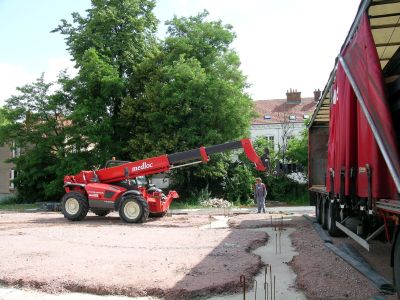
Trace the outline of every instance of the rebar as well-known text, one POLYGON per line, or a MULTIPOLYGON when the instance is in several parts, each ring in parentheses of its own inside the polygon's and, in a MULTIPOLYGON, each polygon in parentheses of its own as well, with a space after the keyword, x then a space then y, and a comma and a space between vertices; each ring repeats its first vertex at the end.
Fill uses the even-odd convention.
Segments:
POLYGON ((281 231, 279 231, 279 252, 281 255, 281 231))
POLYGON ((268 267, 269 265, 267 264, 265 269, 264 276, 264 288, 265 300, 268 300, 268 286, 267 279, 268 267))
POLYGON ((258 280, 254 279, 254 299, 257 300, 257 281, 258 280))
POLYGON ((272 300, 272 268, 270 264, 270 285, 271 289, 270 292, 271 296, 271 300, 272 300))
POLYGON ((245 275, 241 275, 240 278, 240 282, 243 286, 243 300, 247 299, 246 298, 246 279, 245 275))
POLYGON ((275 276, 274 274, 274 276, 273 291, 274 298, 272 299, 275 300, 276 293, 275 284, 276 280, 274 279, 276 279, 275 276))

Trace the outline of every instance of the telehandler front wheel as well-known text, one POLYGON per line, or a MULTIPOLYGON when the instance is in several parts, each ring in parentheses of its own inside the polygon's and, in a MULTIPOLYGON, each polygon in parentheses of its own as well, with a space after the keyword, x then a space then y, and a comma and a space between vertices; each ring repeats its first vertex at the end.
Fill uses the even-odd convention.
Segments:
POLYGON ((146 221, 149 215, 149 209, 147 201, 141 196, 135 195, 128 195, 122 200, 120 204, 119 211, 120 218, 126 222, 131 223, 142 223, 146 221))
POLYGON ((82 193, 76 192, 69 192, 64 195, 61 202, 62 206, 62 211, 64 215, 64 217, 72 221, 79 221, 85 218, 89 210, 89 207, 88 202, 86 198, 82 193))

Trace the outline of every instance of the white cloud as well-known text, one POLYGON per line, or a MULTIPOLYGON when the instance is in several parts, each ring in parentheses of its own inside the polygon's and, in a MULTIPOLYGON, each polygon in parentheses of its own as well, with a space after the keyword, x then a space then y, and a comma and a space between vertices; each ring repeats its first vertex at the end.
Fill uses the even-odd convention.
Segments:
POLYGON ((57 58, 51 58, 48 60, 47 67, 45 73, 45 77, 46 81, 55 81, 60 72, 66 69, 67 69, 67 73, 71 75, 71 76, 75 76, 77 74, 77 70, 74 67, 74 62, 71 61, 69 57, 59 57, 57 58))
POLYGON ((29 73, 24 67, 17 65, 13 65, 8 63, 0 62, 0 80, 1 84, 0 89, 0 105, 4 104, 4 100, 8 99, 11 95, 16 94, 16 87, 21 86, 35 79, 35 75, 29 73))
MULTIPOLYGON (((42 73, 35 74, 28 71, 27 69, 20 65, 17 65, 4 62, 0 62, 0 106, 4 104, 4 101, 13 95, 18 94, 16 88, 32 82, 36 80, 36 78, 40 77, 42 73)), ((45 80, 48 82, 56 80, 58 75, 61 70, 67 69, 68 74, 75 76, 77 72, 73 67, 74 67, 73 61, 72 63, 68 57, 59 57, 57 58, 50 58, 47 62, 44 73, 45 73, 45 80)))

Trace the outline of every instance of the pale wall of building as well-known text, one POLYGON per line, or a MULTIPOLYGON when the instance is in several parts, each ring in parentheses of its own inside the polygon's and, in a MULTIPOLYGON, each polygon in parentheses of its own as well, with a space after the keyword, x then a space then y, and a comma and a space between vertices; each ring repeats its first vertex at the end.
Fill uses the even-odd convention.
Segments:
MULTIPOLYGON (((274 143, 274 149, 278 151, 278 144, 282 144, 282 136, 283 128, 282 124, 252 124, 250 133, 252 139, 259 137, 265 137, 270 140, 272 139, 274 143)), ((289 136, 295 137, 299 137, 304 129, 306 128, 305 124, 301 122, 292 123, 288 133, 289 136)))
POLYGON ((13 175, 13 171, 14 165, 10 163, 6 163, 5 160, 11 158, 12 154, 11 148, 6 146, 4 147, 0 147, 0 199, 9 196, 14 193, 14 189, 10 181, 10 175, 12 176, 13 175))

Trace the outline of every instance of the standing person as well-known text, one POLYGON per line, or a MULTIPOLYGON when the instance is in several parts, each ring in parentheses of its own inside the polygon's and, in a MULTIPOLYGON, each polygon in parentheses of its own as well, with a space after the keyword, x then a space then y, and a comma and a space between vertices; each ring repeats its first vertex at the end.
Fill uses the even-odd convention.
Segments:
POLYGON ((265 207, 265 199, 267 194, 267 190, 265 185, 266 184, 262 183, 261 178, 256 178, 256 183, 254 189, 254 198, 257 203, 258 207, 258 213, 260 213, 262 209, 263 213, 265 213, 266 212, 265 207))

